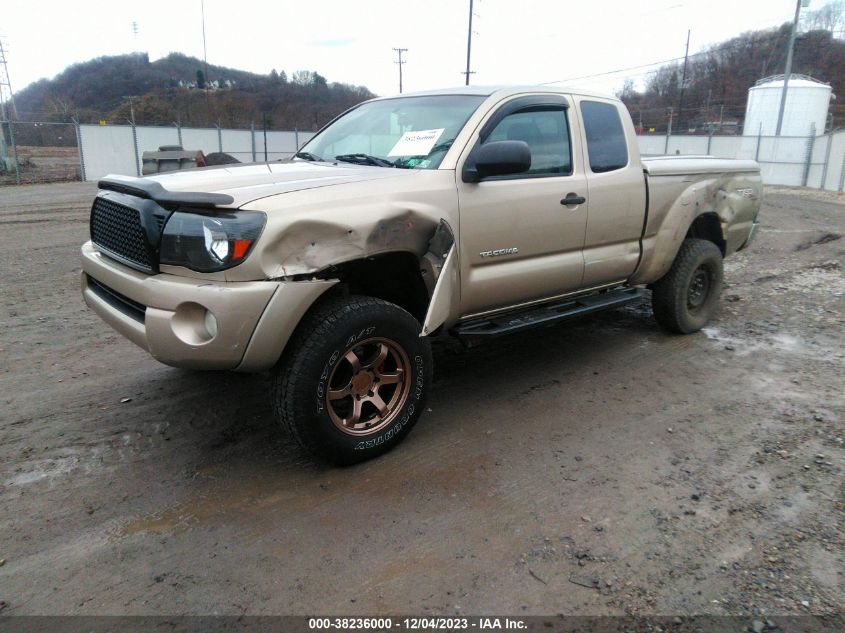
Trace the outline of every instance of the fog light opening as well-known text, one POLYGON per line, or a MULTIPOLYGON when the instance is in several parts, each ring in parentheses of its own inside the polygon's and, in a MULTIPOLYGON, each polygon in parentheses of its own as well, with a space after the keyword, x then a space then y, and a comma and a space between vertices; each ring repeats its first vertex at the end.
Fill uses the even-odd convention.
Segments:
POLYGON ((170 321, 173 333, 184 343, 194 346, 202 345, 211 341, 215 338, 218 330, 218 324, 215 316, 203 306, 194 302, 186 302, 178 305, 170 321))
POLYGON ((206 310, 204 318, 204 322, 205 328, 208 333, 210 339, 216 337, 218 329, 217 319, 211 311, 206 310))

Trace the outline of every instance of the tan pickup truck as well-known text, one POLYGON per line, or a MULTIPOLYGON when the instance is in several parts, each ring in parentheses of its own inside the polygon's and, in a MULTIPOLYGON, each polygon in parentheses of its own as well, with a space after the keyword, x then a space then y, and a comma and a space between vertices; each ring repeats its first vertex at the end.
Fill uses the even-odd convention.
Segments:
POLYGON ((698 331, 717 310, 725 257, 748 245, 756 228, 762 187, 757 163, 699 157, 641 158, 631 118, 620 100, 596 94, 536 87, 492 89, 470 87, 377 99, 360 104, 329 123, 289 161, 191 170, 148 178, 108 177, 100 181, 90 218, 91 240, 82 247, 82 290, 86 303, 106 322, 162 362, 173 366, 251 372, 272 370, 274 413, 305 448, 334 463, 351 463, 378 455, 402 441, 421 414, 432 379, 431 336, 448 335, 472 342, 642 300, 649 288, 656 321, 673 333, 698 331))

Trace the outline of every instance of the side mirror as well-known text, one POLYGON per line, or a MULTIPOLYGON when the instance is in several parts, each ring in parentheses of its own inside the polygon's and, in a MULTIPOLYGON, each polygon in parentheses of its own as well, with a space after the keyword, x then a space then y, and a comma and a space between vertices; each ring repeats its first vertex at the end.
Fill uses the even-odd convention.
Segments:
POLYGON ((474 166, 464 169, 463 178, 465 182, 477 182, 486 177, 515 174, 527 171, 531 166, 531 153, 526 141, 506 140, 487 143, 480 146, 474 162, 474 166))

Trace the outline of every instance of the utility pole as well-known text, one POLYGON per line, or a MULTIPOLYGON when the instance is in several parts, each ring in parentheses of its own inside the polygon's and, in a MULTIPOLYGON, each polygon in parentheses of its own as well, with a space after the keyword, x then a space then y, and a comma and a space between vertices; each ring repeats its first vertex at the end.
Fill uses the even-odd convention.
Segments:
POLYGON ((465 74, 465 85, 469 86, 470 80, 470 75, 475 73, 471 70, 471 53, 472 33, 473 11, 473 0, 469 0, 469 14, 468 25, 466 70, 463 74, 465 74))
POLYGON ((796 0, 796 6, 793 24, 789 41, 781 98, 775 135, 780 136, 781 134, 785 108, 789 81, 792 69, 793 53, 802 3, 802 0, 796 0))
POLYGON ((9 132, 9 140, 12 150, 12 157, 15 166, 16 184, 20 184, 21 180, 20 166, 14 132, 14 121, 17 117, 17 113, 10 81, 8 71, 5 49, 2 41, 0 41, 0 160, 4 169, 6 168, 6 157, 8 153, 2 122, 5 120, 8 124, 9 132), (8 98, 4 94, 8 92, 8 98))
POLYGON ((11 120, 17 116, 13 93, 10 81, 6 57, 6 53, 2 39, 0 39, 0 119, 11 120))
POLYGON ((669 118, 668 123, 666 136, 665 138, 664 155, 668 154, 669 143, 671 135, 672 129, 673 116, 674 112, 672 107, 668 107, 669 118))
POLYGON ((207 120, 211 121, 211 111, 209 91, 209 85, 210 79, 208 71, 207 56, 206 34, 205 25, 204 4, 204 0, 201 0, 201 6, 202 28, 203 46, 204 75, 207 111, 207 120))
POLYGON ((135 53, 139 54, 141 53, 138 41, 139 31, 139 26, 137 21, 132 21, 131 28, 133 35, 135 47, 135 53))
POLYGON ((133 142, 134 156, 136 167, 136 173, 139 178, 142 174, 141 155, 139 151, 137 131, 134 108, 133 96, 124 96, 123 98, 129 100, 130 108, 130 118, 129 122, 131 126, 131 130, 133 142))
POLYGON ((681 132, 683 130, 682 126, 683 106, 684 94, 688 61, 689 46, 691 30, 688 31, 682 75, 679 100, 678 113, 678 128, 681 132))
POLYGON ((399 70, 399 93, 401 94, 403 91, 403 74, 402 67, 406 62, 402 58, 403 53, 409 50, 405 48, 393 48, 392 50, 396 52, 398 56, 398 61, 393 63, 398 64, 399 70))
POLYGON ((122 97, 129 100, 130 108, 130 120, 133 126, 135 125, 134 103, 133 100, 134 96, 129 95, 131 96, 126 96, 122 97))
POLYGON ((266 112, 263 112, 262 115, 263 133, 264 151, 264 163, 268 162, 267 134, 267 117, 266 112))

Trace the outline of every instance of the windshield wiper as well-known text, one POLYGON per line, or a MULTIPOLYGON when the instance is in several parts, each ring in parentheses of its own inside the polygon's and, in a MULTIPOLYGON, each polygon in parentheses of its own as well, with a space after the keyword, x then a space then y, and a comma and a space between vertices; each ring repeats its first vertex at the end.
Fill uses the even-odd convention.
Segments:
POLYGON ((449 140, 434 146, 428 153, 429 156, 437 152, 447 150, 451 147, 455 139, 451 139, 449 140))
POLYGON ((359 153, 352 154, 335 155, 335 160, 363 165, 369 165, 383 167, 395 167, 395 164, 391 161, 367 154, 359 153))
POLYGON ((314 161, 321 162, 325 160, 315 155, 308 152, 298 152, 294 154, 294 158, 300 158, 309 161, 314 161))
POLYGON ((434 146, 427 155, 418 155, 402 157, 396 161, 395 166, 401 168, 410 169, 415 167, 422 161, 433 154, 441 151, 445 151, 449 149, 453 143, 455 139, 451 139, 449 140, 434 146))

